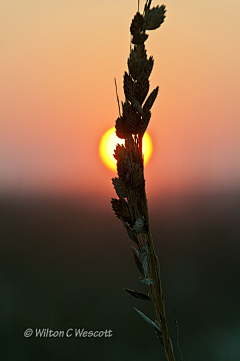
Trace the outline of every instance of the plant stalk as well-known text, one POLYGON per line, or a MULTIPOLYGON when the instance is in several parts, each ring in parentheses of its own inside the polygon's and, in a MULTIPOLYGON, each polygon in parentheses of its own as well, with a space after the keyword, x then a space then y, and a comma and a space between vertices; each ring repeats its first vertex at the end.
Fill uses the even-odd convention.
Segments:
POLYGON ((147 98, 149 87, 149 79, 153 65, 153 56, 147 57, 145 42, 148 37, 147 30, 158 29, 165 19, 165 5, 150 8, 152 0, 147 0, 145 5, 143 14, 139 14, 139 1, 138 5, 138 11, 132 20, 130 27, 132 49, 130 45, 130 54, 128 60, 128 72, 124 72, 123 87, 125 98, 121 111, 117 92, 116 79, 115 83, 119 112, 115 127, 117 136, 125 141, 124 145, 117 145, 114 156, 117 161, 117 169, 118 177, 111 179, 118 198, 112 198, 112 207, 116 215, 127 230, 129 237, 137 244, 138 250, 134 247, 134 260, 143 277, 139 280, 149 287, 150 296, 135 291, 124 289, 132 295, 143 300, 153 300, 157 321, 153 322, 140 311, 136 310, 155 330, 157 335, 164 347, 166 357, 168 361, 175 361, 172 343, 169 334, 166 317, 160 274, 160 264, 154 248, 153 239, 150 230, 148 206, 145 187, 144 168, 142 149, 142 140, 151 116, 151 109, 157 97, 159 87, 155 88, 147 98))
POLYGON ((149 286, 153 299, 154 306, 157 319, 161 327, 164 347, 166 357, 168 361, 175 361, 175 358, 170 338, 166 319, 165 306, 163 296, 163 292, 161 283, 160 272, 160 266, 158 258, 155 251, 154 246, 153 239, 150 231, 149 222, 149 218, 146 191, 144 195, 145 199, 145 208, 147 217, 146 221, 148 226, 148 236, 149 258, 149 266, 151 274, 151 278, 155 280, 155 285, 149 286))

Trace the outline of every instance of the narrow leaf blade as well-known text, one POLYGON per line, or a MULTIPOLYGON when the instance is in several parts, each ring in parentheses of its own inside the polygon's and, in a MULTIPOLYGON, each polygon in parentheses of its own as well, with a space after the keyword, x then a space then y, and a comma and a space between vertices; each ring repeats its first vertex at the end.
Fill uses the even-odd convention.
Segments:
POLYGON ((162 332, 160 327, 151 320, 145 315, 140 311, 134 307, 135 311, 146 321, 149 325, 155 329, 155 331, 156 331, 161 334, 162 332))
POLYGON ((151 301, 150 297, 147 295, 140 292, 132 291, 134 290, 124 288, 125 291, 133 297, 137 298, 142 300, 151 301))
POLYGON ((122 218, 119 218, 121 222, 127 231, 129 237, 138 245, 139 243, 137 238, 133 233, 130 228, 122 218))

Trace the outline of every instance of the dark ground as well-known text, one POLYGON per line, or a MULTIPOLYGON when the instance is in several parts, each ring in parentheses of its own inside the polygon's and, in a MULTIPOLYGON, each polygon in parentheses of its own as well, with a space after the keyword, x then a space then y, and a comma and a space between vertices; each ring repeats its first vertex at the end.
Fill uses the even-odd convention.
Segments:
MULTIPOLYGON (((133 311, 133 305, 150 317, 154 317, 152 305, 129 296, 123 291, 123 287, 145 292, 145 286, 138 281, 139 274, 132 260, 130 248, 131 243, 121 225, 112 213, 108 200, 90 206, 83 198, 70 199, 41 197, 24 199, 1 197, 1 242, 0 265, 1 288, 0 361, 78 361, 82 361, 165 360, 163 350, 152 329, 133 311), (24 338, 23 333, 27 328, 48 328, 54 330, 63 330, 81 328, 88 330, 113 330, 112 338, 42 338, 36 337, 24 338)), ((180 342, 184 361, 240 361, 240 318, 239 314, 240 298, 240 194, 229 194, 218 195, 202 194, 177 197, 160 198, 149 204, 153 236, 161 264, 162 278, 168 321, 177 359, 180 360, 177 349, 174 316, 175 308, 180 330, 180 342)))

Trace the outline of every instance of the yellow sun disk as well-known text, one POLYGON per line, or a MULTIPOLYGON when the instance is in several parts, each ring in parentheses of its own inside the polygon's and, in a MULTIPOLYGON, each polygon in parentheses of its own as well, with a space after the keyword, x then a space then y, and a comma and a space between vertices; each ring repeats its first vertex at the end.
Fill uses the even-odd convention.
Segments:
MULTIPOLYGON (((113 127, 104 133, 104 134, 101 139, 99 147, 99 151, 100 157, 104 164, 111 170, 116 172, 116 160, 113 155, 115 149, 117 144, 124 144, 124 139, 121 139, 117 137, 115 131, 115 127, 113 127)), ((150 136, 149 133, 145 132, 143 139, 143 147, 144 161, 144 165, 146 165, 150 158, 152 154, 153 148, 152 141, 150 136)))

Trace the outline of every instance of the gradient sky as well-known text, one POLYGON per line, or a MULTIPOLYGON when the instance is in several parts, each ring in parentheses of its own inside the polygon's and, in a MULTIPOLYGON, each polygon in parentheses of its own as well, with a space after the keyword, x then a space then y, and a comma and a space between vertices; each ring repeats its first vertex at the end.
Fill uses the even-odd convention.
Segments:
MULTIPOLYGON (((115 123, 118 113, 114 84, 114 76, 117 80, 120 98, 123 99, 122 82, 123 73, 127 68, 130 41, 129 28, 132 18, 137 9, 137 0, 104 0, 100 1, 66 0, 0 0, 0 36, 1 46, 0 69, 0 188, 2 193, 57 191, 91 194, 112 194, 110 178, 114 175, 102 164, 98 154, 98 146, 102 134, 115 123)), ((215 190, 238 189, 240 180, 240 105, 239 101, 240 87, 240 21, 240 2, 236 0, 170 0, 166 0, 167 17, 160 29, 150 32, 146 44, 148 55, 153 55, 155 63, 150 80, 152 90, 158 84, 161 90, 153 108, 149 131, 153 138, 154 154, 146 169, 148 195, 190 189, 206 189, 215 190)), ((141 10, 145 2, 141 1, 141 10)), ((153 5, 160 4, 153 0, 153 5)))

